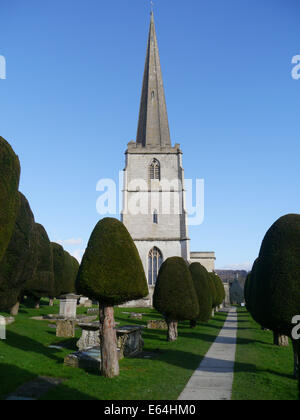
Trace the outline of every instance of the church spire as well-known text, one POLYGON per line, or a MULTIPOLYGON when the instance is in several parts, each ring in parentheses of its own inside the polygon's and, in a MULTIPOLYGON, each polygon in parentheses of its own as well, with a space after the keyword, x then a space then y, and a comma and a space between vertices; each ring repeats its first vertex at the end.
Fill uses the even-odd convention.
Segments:
POLYGON ((151 18, 149 35, 142 91, 137 138, 137 143, 145 147, 171 147, 171 143, 168 118, 161 69, 159 53, 155 27, 153 10, 151 12, 151 18))

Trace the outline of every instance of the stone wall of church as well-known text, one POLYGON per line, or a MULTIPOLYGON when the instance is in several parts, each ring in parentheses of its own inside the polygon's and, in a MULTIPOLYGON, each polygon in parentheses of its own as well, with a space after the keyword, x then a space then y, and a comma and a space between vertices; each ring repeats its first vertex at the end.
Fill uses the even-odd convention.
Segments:
POLYGON ((215 262, 216 258, 214 252, 191 252, 190 255, 190 262, 192 263, 197 262, 204 266, 207 270, 208 272, 212 272, 215 271, 215 262))
POLYGON ((186 239, 187 235, 186 212, 185 214, 183 191, 184 174, 181 165, 181 153, 174 152, 169 154, 153 153, 134 154, 128 153, 124 179, 125 186, 124 191, 124 207, 122 215, 122 220, 134 239, 168 239, 179 240, 186 239), (149 176, 149 168, 153 159, 157 159, 160 163, 161 177, 161 181, 150 181, 149 176), (136 203, 136 212, 139 213, 139 208, 143 207, 143 214, 134 214, 133 210, 132 203, 136 203), (153 215, 156 210, 158 217, 158 224, 153 223, 153 215), (142 184, 142 190, 139 189, 142 184))

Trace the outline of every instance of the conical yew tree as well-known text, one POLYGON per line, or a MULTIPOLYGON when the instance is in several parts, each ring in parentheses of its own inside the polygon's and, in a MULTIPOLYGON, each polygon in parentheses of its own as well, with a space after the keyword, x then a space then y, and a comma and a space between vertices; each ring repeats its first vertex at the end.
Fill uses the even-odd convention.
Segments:
POLYGON ((9 144, 6 140, 0 137, 0 262, 3 257, 12 235, 20 204, 18 192, 20 173, 20 163, 18 158, 9 144))
POLYGON ((53 256, 51 244, 47 233, 42 225, 35 223, 35 228, 37 252, 37 264, 33 276, 29 279, 27 281, 24 286, 24 294, 31 296, 35 299, 36 305, 34 306, 38 309, 39 307, 41 297, 46 297, 53 296, 54 292, 55 282, 54 284, 53 261, 53 256))
MULTIPOLYGON (((300 314, 300 214, 289 214, 277 220, 269 230, 263 240, 259 256, 251 275, 250 284, 250 295, 251 309, 254 319, 265 328, 272 330, 275 334, 288 336, 292 338, 292 331, 294 326, 292 322, 293 317, 300 314)), ((295 355, 295 361, 299 359, 298 347, 293 339, 295 355)), ((295 376, 297 371, 298 367, 295 363, 295 376)))
POLYGON ((217 307, 217 302, 218 298, 217 293, 215 281, 215 277, 213 273, 208 273, 209 277, 209 284, 211 292, 212 302, 212 316, 214 316, 216 307, 217 307))
POLYGON ((4 256, 0 264, 0 310, 10 310, 14 307, 13 315, 17 315, 20 294, 25 282, 31 279, 35 270, 37 262, 37 249, 35 235, 35 226, 34 217, 27 200, 21 193, 19 193, 20 206, 12 237, 7 248, 4 256))
POLYGON ((197 294, 199 306, 199 312, 196 319, 191 320, 191 327, 195 327, 197 321, 203 322, 207 322, 211 318, 212 310, 212 300, 211 289, 209 283, 209 275, 205 267, 204 267, 199 263, 192 263, 189 267, 192 277, 195 289, 197 294))
POLYGON ((105 218, 97 224, 91 236, 78 273, 76 284, 76 291, 94 300, 99 301, 100 307, 100 329, 101 351, 101 366, 102 374, 107 377, 113 377, 119 375, 119 368, 117 350, 116 334, 114 316, 114 306, 118 305, 134 300, 140 299, 148 295, 148 288, 144 271, 140 257, 136 247, 129 233, 123 223, 115 219, 109 218, 105 218))
POLYGON ((191 320, 196 319, 199 313, 199 305, 197 296, 191 273, 188 265, 184 259, 180 257, 173 257, 166 260, 161 266, 154 291, 153 304, 155 309, 164 316, 168 325, 168 341, 176 341, 178 336, 177 328, 178 324, 178 321, 191 320))

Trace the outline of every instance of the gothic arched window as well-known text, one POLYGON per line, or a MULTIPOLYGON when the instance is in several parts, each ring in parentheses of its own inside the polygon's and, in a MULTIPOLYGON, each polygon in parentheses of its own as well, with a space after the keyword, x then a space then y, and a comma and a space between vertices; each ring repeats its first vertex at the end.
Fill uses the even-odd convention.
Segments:
POLYGON ((149 170, 150 180, 160 180, 161 172, 160 168, 160 164, 158 160, 154 159, 153 160, 150 165, 149 170))
POLYGON ((158 212, 155 210, 153 213, 153 222, 154 224, 158 224, 158 212))
POLYGON ((156 282, 160 267, 162 265, 163 259, 162 254, 158 248, 155 247, 150 250, 148 258, 148 284, 153 287, 156 283, 156 282))

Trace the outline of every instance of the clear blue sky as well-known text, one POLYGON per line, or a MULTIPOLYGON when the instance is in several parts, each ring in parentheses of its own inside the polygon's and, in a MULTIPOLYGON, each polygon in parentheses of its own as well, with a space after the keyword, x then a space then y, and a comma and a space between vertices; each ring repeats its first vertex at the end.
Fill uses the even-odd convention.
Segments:
MULTIPOLYGON (((299 174, 300 138, 299 118, 300 82, 291 78, 292 57, 300 52, 300 0, 156 0, 155 15, 173 144, 180 143, 184 153, 184 165, 187 178, 204 178, 206 184, 204 225, 190 229, 192 250, 203 251, 216 250, 218 267, 246 266, 256 258, 262 238, 270 225, 281 215, 291 212, 300 213, 300 178, 299 174)), ((96 211, 96 183, 101 178, 118 178, 118 171, 124 168, 124 153, 128 142, 135 138, 149 22, 149 0, 120 1, 76 0, 1 0, 0 25, 1 29, 0 52, 7 59, 7 80, 0 80, 0 134, 10 142, 19 156, 22 164, 21 190, 29 199, 37 221, 44 225, 51 239, 64 241, 66 249, 80 255, 99 216, 96 211)))

